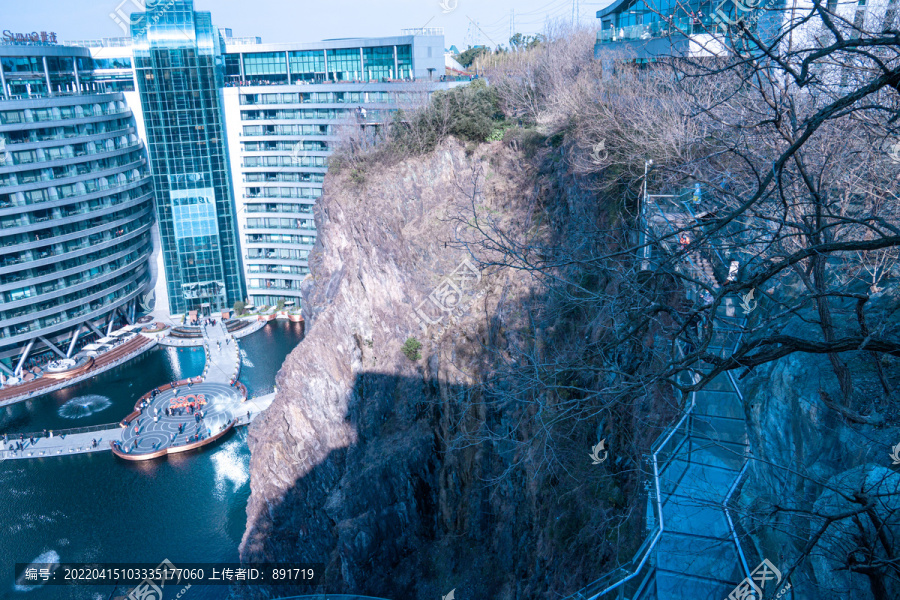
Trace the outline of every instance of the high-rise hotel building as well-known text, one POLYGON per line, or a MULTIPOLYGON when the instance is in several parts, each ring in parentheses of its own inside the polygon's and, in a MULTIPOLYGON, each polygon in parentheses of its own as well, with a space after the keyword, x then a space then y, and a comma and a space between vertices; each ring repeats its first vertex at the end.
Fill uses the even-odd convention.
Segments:
POLYGON ((157 216, 162 246, 170 312, 181 314, 194 309, 204 313, 226 309, 245 297, 230 181, 219 91, 223 84, 221 39, 208 12, 194 12, 192 0, 169 0, 164 3, 148 3, 146 12, 131 14, 131 25, 135 74, 143 112, 156 197, 157 216))
POLYGON ((226 38, 224 108, 244 270, 250 302, 256 305, 275 305, 279 300, 300 305, 300 284, 309 272, 308 257, 316 238, 312 208, 321 193, 329 157, 342 131, 379 128, 400 105, 414 104, 431 91, 459 84, 444 80, 444 39, 440 30, 418 30, 398 37, 330 40, 313 44, 261 44, 255 39, 226 38))
POLYGON ((131 37, 62 43, 28 41, 0 46, 0 371, 12 371, 35 351, 69 355, 90 331, 95 336, 149 308, 146 294, 154 288, 156 310, 178 316, 192 310, 215 312, 243 299, 259 306, 300 302, 300 283, 308 273, 308 255, 316 240, 312 209, 321 192, 328 160, 343 130, 372 133, 401 106, 423 101, 430 92, 466 83, 444 77, 444 34, 438 29, 405 30, 401 36, 328 40, 313 44, 262 44, 260 38, 234 38, 229 29, 215 30, 209 12, 194 12, 192 0, 146 2, 146 12, 131 14, 131 37))
POLYGON ((139 298, 150 282, 151 229, 153 221, 153 193, 143 147, 136 130, 135 121, 122 93, 107 93, 94 79, 92 58, 88 49, 36 44, 0 45, 0 263, 0 371, 13 376, 33 353, 51 352, 61 357, 71 355, 84 331, 102 337, 115 323, 133 320, 139 298))

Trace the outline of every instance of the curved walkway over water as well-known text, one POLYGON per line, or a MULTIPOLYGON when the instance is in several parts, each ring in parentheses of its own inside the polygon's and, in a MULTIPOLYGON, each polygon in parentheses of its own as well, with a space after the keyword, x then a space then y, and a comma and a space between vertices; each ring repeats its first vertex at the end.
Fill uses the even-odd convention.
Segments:
POLYGON ((148 351, 157 345, 157 340, 140 334, 116 348, 101 354, 92 360, 86 369, 73 369, 67 377, 62 378, 58 375, 54 377, 44 376, 25 383, 14 386, 7 386, 0 390, 0 406, 4 406, 27 400, 59 390, 91 378, 133 359, 148 351))
MULTIPOLYGON (((207 363, 202 377, 161 386, 157 394, 149 392, 139 399, 133 412, 118 424, 56 432, 52 437, 38 437, 33 444, 26 436, 23 449, 17 452, 9 451, 9 443, 1 445, 0 459, 23 459, 112 450, 116 455, 129 460, 149 460, 169 453, 182 452, 213 443, 233 427, 247 424, 274 401, 274 393, 248 400, 246 388, 238 382, 241 361, 239 343, 227 332, 220 320, 215 325, 201 327, 207 363), (166 408, 175 410, 166 415, 166 408)), ((18 441, 18 435, 12 435, 9 442, 18 441)))

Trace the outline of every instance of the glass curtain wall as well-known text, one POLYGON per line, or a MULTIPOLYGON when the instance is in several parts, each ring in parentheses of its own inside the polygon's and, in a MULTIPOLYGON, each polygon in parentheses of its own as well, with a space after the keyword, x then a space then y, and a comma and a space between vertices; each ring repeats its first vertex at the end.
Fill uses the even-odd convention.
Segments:
POLYGON ((146 13, 133 13, 131 23, 137 77, 145 118, 157 205, 157 210, 171 311, 176 314, 198 309, 201 313, 227 308, 245 297, 235 226, 235 212, 231 191, 218 91, 223 79, 222 47, 218 32, 212 25, 210 13, 194 12, 192 0, 171 0, 165 4, 149 5, 146 13))

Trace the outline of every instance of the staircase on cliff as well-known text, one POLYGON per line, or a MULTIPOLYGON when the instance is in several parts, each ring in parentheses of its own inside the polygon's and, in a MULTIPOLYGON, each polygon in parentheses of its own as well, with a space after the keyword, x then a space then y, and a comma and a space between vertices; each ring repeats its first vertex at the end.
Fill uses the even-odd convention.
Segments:
MULTIPOLYGON (((731 373, 723 373, 685 400, 683 416, 660 436, 645 459, 649 467, 647 538, 632 561, 608 574, 571 596, 571 600, 723 600, 751 572, 727 506, 747 470, 749 447, 743 397, 731 373)), ((734 298, 726 297, 713 316, 713 337, 707 351, 722 356, 728 356, 738 343, 745 320, 734 298)), ((672 202, 647 219, 647 227, 670 235, 657 246, 669 259, 690 242, 674 235, 694 216, 686 203, 672 202)), ((713 247, 712 252, 689 252, 676 268, 689 278, 715 289, 719 287, 710 257, 725 263, 713 247)), ((682 374, 686 378, 699 376, 697 372, 682 374)), ((700 372, 709 367, 702 364, 694 368, 700 372)))

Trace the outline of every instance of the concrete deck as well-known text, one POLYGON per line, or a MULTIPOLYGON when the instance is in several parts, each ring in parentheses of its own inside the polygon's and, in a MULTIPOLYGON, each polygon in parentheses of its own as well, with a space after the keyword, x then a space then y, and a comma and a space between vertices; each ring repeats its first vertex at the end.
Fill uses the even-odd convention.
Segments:
MULTIPOLYGON (((159 344, 163 346, 184 347, 196 347, 204 345, 204 337, 194 338, 179 338, 168 335, 169 330, 159 337, 159 344)), ((254 320, 251 324, 229 335, 236 339, 239 339, 256 332, 265 327, 268 321, 262 321, 254 320)), ((221 322, 217 321, 217 326, 221 322)))
MULTIPOLYGON (((36 458, 107 451, 110 449, 109 442, 121 440, 123 430, 120 426, 110 429, 85 433, 55 435, 51 438, 38 438, 33 446, 26 438, 23 451, 14 452, 9 450, 9 444, 4 445, 4 450, 0 452, 0 460, 36 458), (96 447, 92 447, 92 439, 99 443, 96 447)), ((18 440, 18 436, 10 435, 10 444, 18 440)))

